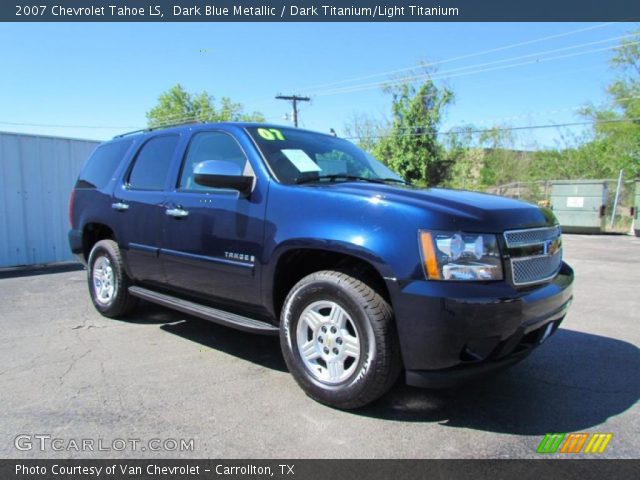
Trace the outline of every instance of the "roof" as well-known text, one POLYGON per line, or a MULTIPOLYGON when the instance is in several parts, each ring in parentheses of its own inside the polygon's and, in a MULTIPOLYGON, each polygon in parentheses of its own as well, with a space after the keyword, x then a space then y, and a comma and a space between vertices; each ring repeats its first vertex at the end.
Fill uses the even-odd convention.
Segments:
POLYGON ((130 136, 141 135, 151 132, 162 131, 179 131, 189 129, 202 130, 212 126, 220 127, 221 126, 230 126, 242 128, 262 127, 263 128, 294 129, 305 132, 331 136, 330 134, 326 133, 303 129, 301 129, 288 125, 281 125, 268 123, 252 122, 190 122, 180 124, 155 127, 151 127, 144 129, 128 132, 114 136, 113 139, 117 139, 130 136))

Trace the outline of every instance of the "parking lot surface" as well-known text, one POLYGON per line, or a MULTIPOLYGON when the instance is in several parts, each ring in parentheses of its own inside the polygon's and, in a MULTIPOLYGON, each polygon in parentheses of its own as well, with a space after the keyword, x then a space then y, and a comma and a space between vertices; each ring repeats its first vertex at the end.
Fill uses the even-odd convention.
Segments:
POLYGON ((438 391, 410 388, 399 382, 388 395, 369 407, 348 413, 323 406, 305 397, 285 368, 277 338, 246 334, 144 303, 128 319, 112 320, 100 316, 92 306, 87 291, 85 270, 0 273, 0 455, 5 458, 164 458, 508 458, 539 457, 535 450, 546 432, 606 432, 614 435, 602 457, 640 458, 640 350, 640 239, 624 236, 565 236, 565 258, 576 269, 575 301, 559 332, 519 365, 477 383, 453 390, 438 391), (94 450, 82 451, 82 440, 94 441, 94 450), (46 436, 58 439, 55 451, 46 436), (18 450, 15 445, 17 436, 23 436, 18 450), (46 435, 42 441, 32 436, 46 435), (181 438, 187 448, 179 448, 181 438))

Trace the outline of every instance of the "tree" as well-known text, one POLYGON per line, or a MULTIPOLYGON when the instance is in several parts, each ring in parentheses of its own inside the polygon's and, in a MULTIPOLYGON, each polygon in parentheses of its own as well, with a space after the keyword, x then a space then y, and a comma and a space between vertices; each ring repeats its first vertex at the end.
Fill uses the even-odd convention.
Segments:
POLYGON ((453 101, 453 94, 448 88, 439 88, 430 78, 417 87, 409 82, 385 88, 385 92, 392 95, 392 117, 389 132, 376 143, 373 149, 374 154, 409 181, 431 185, 439 185, 446 179, 450 164, 445 155, 445 151, 438 138, 438 131, 441 123, 443 111, 453 101))
POLYGON ((367 114, 360 114, 354 113, 344 127, 345 136, 350 139, 354 140, 360 148, 370 153, 374 151, 375 147, 381 138, 388 133, 389 126, 388 121, 375 118, 367 114))
POLYGON ((624 169, 628 176, 640 176, 640 43, 640 30, 637 30, 623 40, 610 61, 611 66, 618 71, 618 76, 609 86, 607 90, 612 103, 606 108, 597 108, 590 106, 583 109, 583 113, 595 121, 593 141, 585 145, 585 149, 592 151, 597 155, 606 155, 604 165, 602 156, 598 160, 600 164, 600 173, 604 176, 615 179, 620 169, 624 169))
POLYGON ((480 188, 480 167, 482 166, 483 154, 482 149, 476 147, 472 144, 473 140, 473 126, 468 125, 451 130, 444 138, 448 158, 451 162, 451 167, 449 173, 449 178, 445 185, 449 188, 471 189, 471 190, 480 188))
POLYGON ((515 149, 515 143, 516 139, 512 131, 505 128, 496 127, 487 130, 481 134, 479 140, 481 144, 485 146, 483 161, 481 172, 482 183, 487 186, 492 185, 501 185, 526 180, 529 174, 531 153, 525 151, 515 149))
POLYGON ((180 84, 177 84, 159 96, 157 105, 146 113, 148 125, 154 127, 190 121, 217 122, 222 121, 251 121, 264 122, 264 116, 258 112, 248 114, 244 113, 242 104, 233 102, 227 97, 220 98, 220 105, 216 107, 214 97, 205 91, 195 94, 188 93, 180 84))

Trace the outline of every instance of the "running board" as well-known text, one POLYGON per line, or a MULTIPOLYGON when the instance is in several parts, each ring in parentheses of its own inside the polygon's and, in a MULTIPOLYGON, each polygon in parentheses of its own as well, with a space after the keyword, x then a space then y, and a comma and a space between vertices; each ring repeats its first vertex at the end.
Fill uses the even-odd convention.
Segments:
POLYGON ((269 335, 277 335, 279 331, 277 327, 268 323, 210 307, 137 286, 130 286, 129 293, 134 296, 176 310, 210 321, 247 332, 269 335))

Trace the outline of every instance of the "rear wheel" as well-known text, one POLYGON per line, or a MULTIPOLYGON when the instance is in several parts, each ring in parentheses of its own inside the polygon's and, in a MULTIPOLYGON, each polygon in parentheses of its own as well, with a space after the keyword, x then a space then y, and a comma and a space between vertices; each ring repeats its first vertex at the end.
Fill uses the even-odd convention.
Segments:
POLYGON ((89 256, 88 265, 88 285, 92 301, 96 309, 103 315, 109 317, 119 317, 131 311, 135 306, 137 299, 129 294, 128 289, 130 281, 125 272, 119 247, 113 240, 101 240, 94 245, 89 256))
POLYGON ((307 276, 295 285, 285 301, 281 321, 281 344, 286 363, 295 379, 307 394, 318 401, 339 408, 347 409, 360 407, 374 401, 388 391, 397 378, 401 368, 399 348, 390 305, 375 291, 365 283, 344 273, 332 271, 321 271, 307 276))

